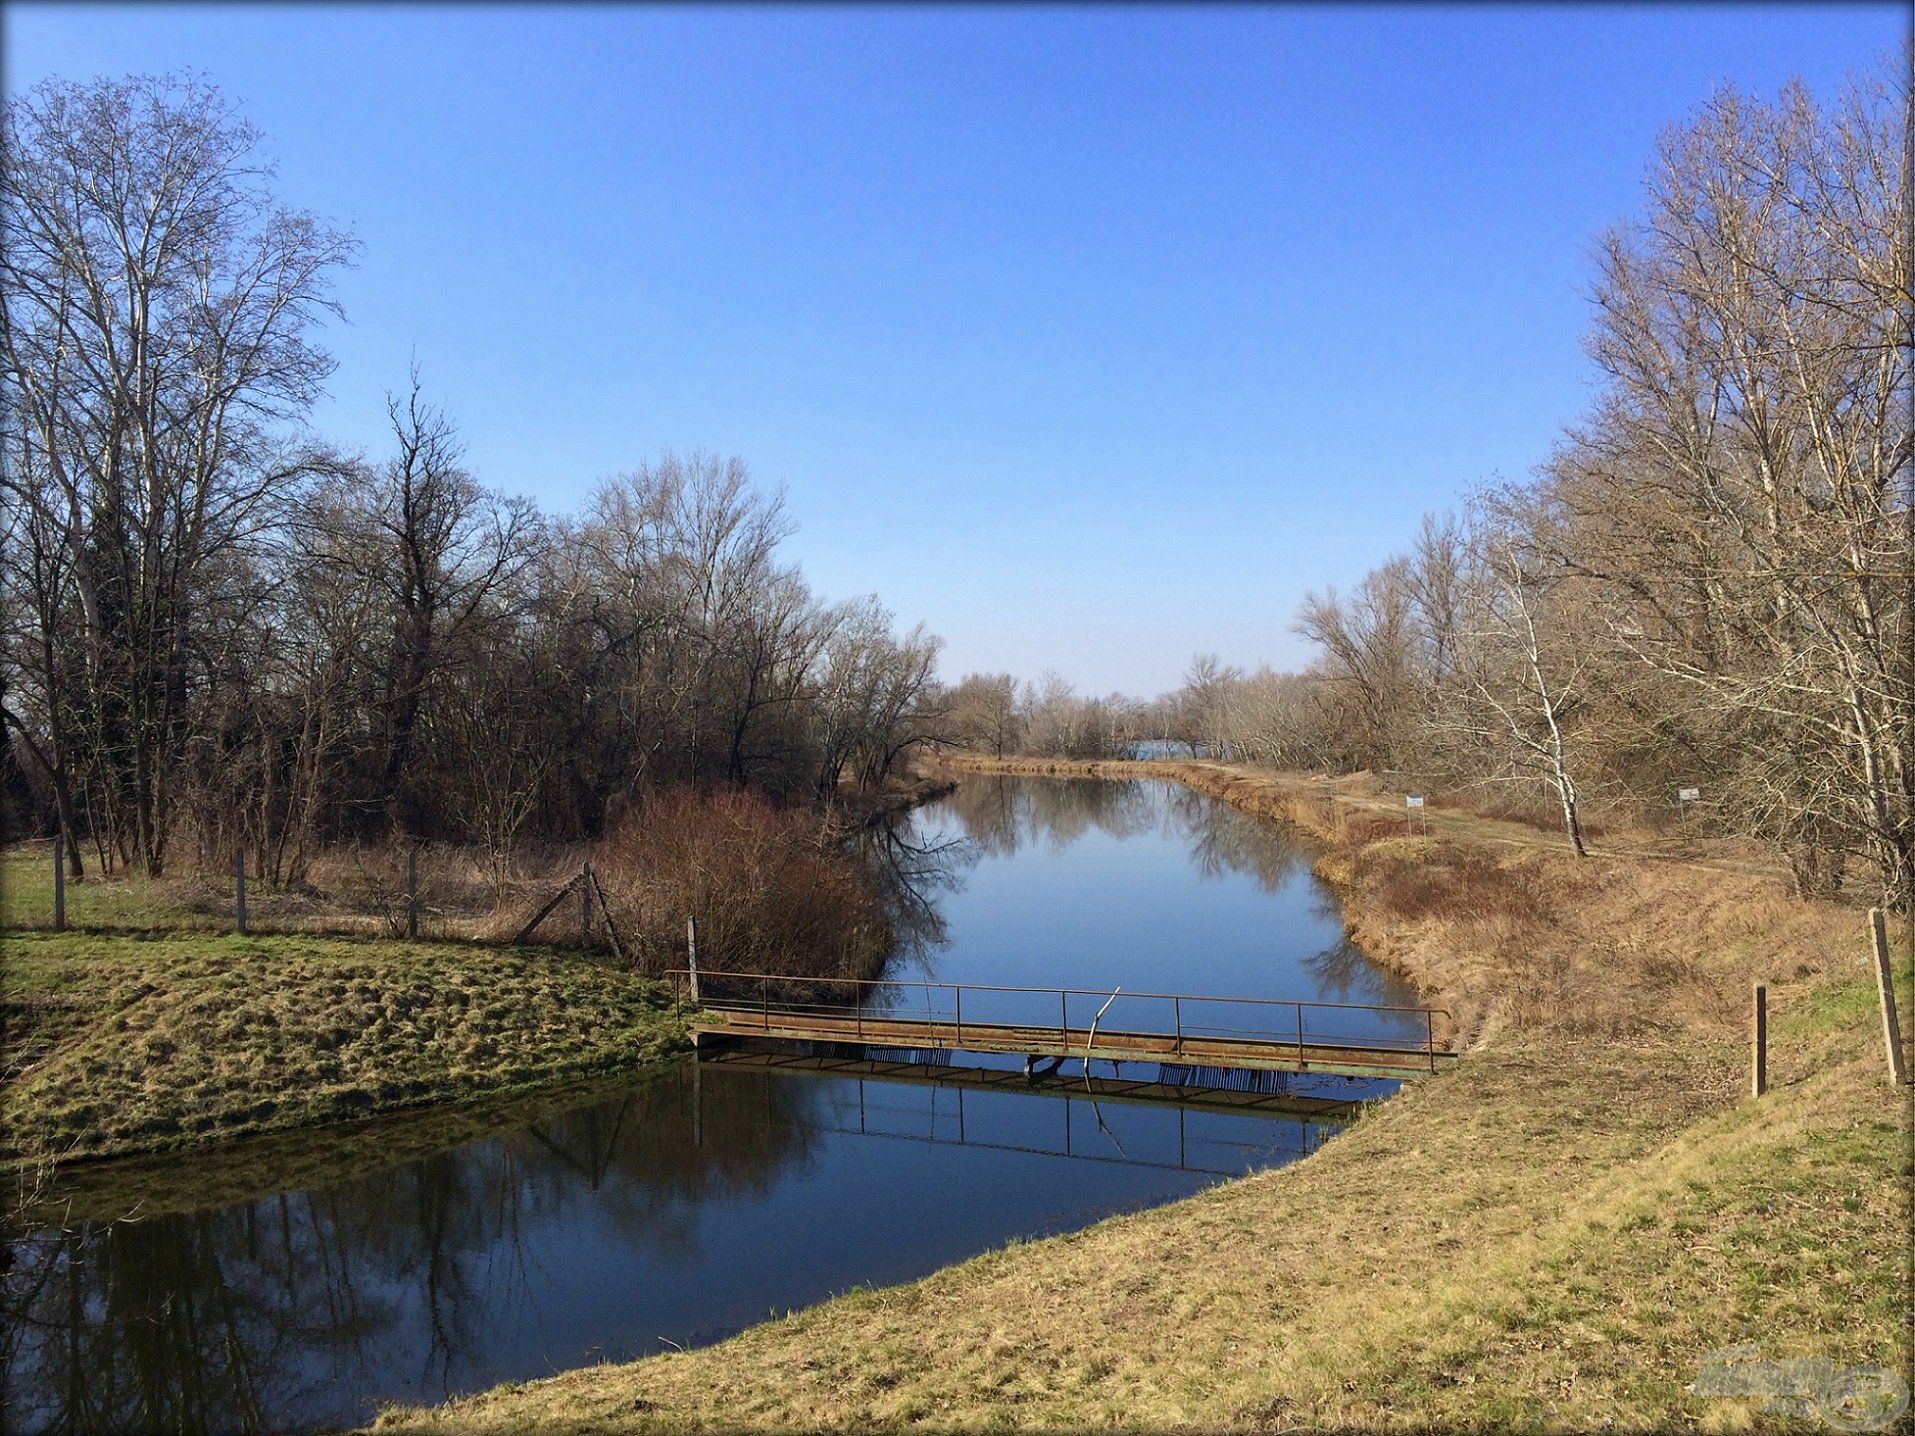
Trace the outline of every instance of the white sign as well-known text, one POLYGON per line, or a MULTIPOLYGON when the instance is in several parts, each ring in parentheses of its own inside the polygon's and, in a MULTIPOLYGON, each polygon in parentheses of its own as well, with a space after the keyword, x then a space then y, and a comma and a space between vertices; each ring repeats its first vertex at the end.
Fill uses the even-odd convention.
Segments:
POLYGON ((1699 801, 1700 791, 1698 787, 1687 787, 1679 790, 1678 797, 1681 802, 1699 801))
POLYGON ((1410 808, 1422 808, 1426 802, 1422 795, 1406 795, 1406 806, 1410 808))

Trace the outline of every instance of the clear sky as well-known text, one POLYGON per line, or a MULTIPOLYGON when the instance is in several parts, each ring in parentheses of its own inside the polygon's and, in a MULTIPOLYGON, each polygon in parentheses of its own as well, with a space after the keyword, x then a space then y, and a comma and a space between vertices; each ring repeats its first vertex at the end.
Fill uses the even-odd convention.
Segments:
POLYGON ((869 592, 948 639, 944 671, 1057 669, 1087 689, 1172 687, 1193 651, 1292 666, 1306 655, 1288 625, 1306 588, 1350 581, 1409 539, 1419 516, 1490 475, 1523 476, 1589 398, 1590 371, 1580 349, 1593 236, 1634 205, 1654 138, 1725 80, 1770 93, 1796 73, 1821 90, 1891 54, 1907 27, 1905 5, 783 9, 590 6, 50 6, 4 7, 6 83, 195 67, 224 88, 265 133, 285 200, 354 226, 365 252, 339 289, 350 321, 329 336, 340 366, 316 421, 338 443, 380 453, 383 391, 403 384, 411 355, 466 436, 470 466, 490 485, 572 510, 597 481, 669 448, 737 453, 786 496, 800 527, 789 552, 829 597, 869 592))

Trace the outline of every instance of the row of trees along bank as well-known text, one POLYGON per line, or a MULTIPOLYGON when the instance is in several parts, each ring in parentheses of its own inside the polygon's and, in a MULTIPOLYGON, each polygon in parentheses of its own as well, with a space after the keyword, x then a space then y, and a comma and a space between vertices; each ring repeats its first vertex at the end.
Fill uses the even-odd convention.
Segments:
POLYGON ((824 603, 779 554, 791 522, 738 459, 666 457, 601 485, 580 515, 553 515, 487 488, 466 466, 454 425, 413 381, 389 402, 390 443, 372 458, 343 453, 310 431, 305 419, 332 367, 317 330, 337 310, 330 284, 356 250, 352 236, 276 199, 254 129, 203 81, 144 78, 41 86, 6 103, 0 339, 4 344, 5 562, 0 568, 0 695, 14 805, 86 841, 67 844, 75 876, 88 846, 99 862, 159 873, 183 842, 189 857, 217 864, 242 841, 266 879, 297 879, 316 846, 337 838, 473 839, 504 853, 524 834, 593 839, 639 794, 673 785, 745 787, 781 802, 831 800, 844 783, 879 784, 937 727, 934 637, 898 630, 876 599, 824 603))
POLYGON ((1907 67, 1887 68, 1821 104, 1797 83, 1769 103, 1726 89, 1657 144, 1640 210, 1600 237, 1587 348, 1600 378, 1596 401, 1529 482, 1483 485, 1459 512, 1428 516, 1408 550, 1369 572, 1351 591, 1310 594, 1295 624, 1319 655, 1302 673, 1244 672, 1206 656, 1193 663, 1180 690, 1152 702, 1077 696, 1055 675, 1022 689, 1006 675, 972 675, 955 689, 955 715, 966 743, 986 751, 1103 758, 1155 737, 1216 755, 1307 769, 1400 771, 1439 784, 1522 787, 1547 796, 1579 851, 1587 801, 1665 808, 1684 786, 1703 790, 1700 824, 1774 844, 1806 894, 1834 893, 1853 858, 1868 862, 1885 901, 1906 910, 1915 894, 1915 459, 1911 446, 1911 271, 1907 67))

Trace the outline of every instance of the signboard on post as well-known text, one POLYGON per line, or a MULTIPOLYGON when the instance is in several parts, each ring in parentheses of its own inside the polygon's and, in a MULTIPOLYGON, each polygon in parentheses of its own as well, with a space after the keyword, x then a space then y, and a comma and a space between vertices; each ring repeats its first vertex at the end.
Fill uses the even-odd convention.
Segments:
POLYGON ((1422 795, 1412 794, 1406 796, 1406 807, 1413 809, 1418 809, 1423 808, 1425 804, 1425 800, 1422 795))
POLYGON ((1700 796, 1700 787, 1685 787, 1678 790, 1678 797, 1680 802, 1686 803, 1698 801, 1700 796))

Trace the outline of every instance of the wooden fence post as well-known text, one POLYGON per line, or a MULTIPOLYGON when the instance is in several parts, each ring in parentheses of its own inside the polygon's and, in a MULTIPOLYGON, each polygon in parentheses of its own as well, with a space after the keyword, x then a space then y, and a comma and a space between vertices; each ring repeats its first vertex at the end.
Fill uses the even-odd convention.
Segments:
POLYGON ((589 862, 582 864, 580 879, 581 905, 581 947, 589 947, 591 938, 592 904, 592 877, 589 862))
POLYGON ((55 835, 53 846, 54 888, 54 902, 53 923, 55 931, 64 931, 66 926, 65 907, 65 839, 63 830, 55 835))
POLYGON ((245 847, 242 839, 236 846, 234 871, 235 883, 235 931, 243 935, 247 930, 245 864, 245 847))
POLYGON ((418 936, 417 859, 419 853, 415 844, 408 847, 407 862, 407 936, 409 940, 416 940, 418 936))
POLYGON ((1884 912, 1877 907, 1870 910, 1870 918, 1873 954, 1881 1009, 1890 1083, 1897 1086, 1906 1085, 1907 1077, 1897 1009, 1895 1003, 1884 912))
POLYGON ((1766 986, 1758 981, 1753 986, 1753 1020, 1751 1042, 1751 1094, 1758 1098, 1766 1093, 1767 1085, 1767 1029, 1766 986))

